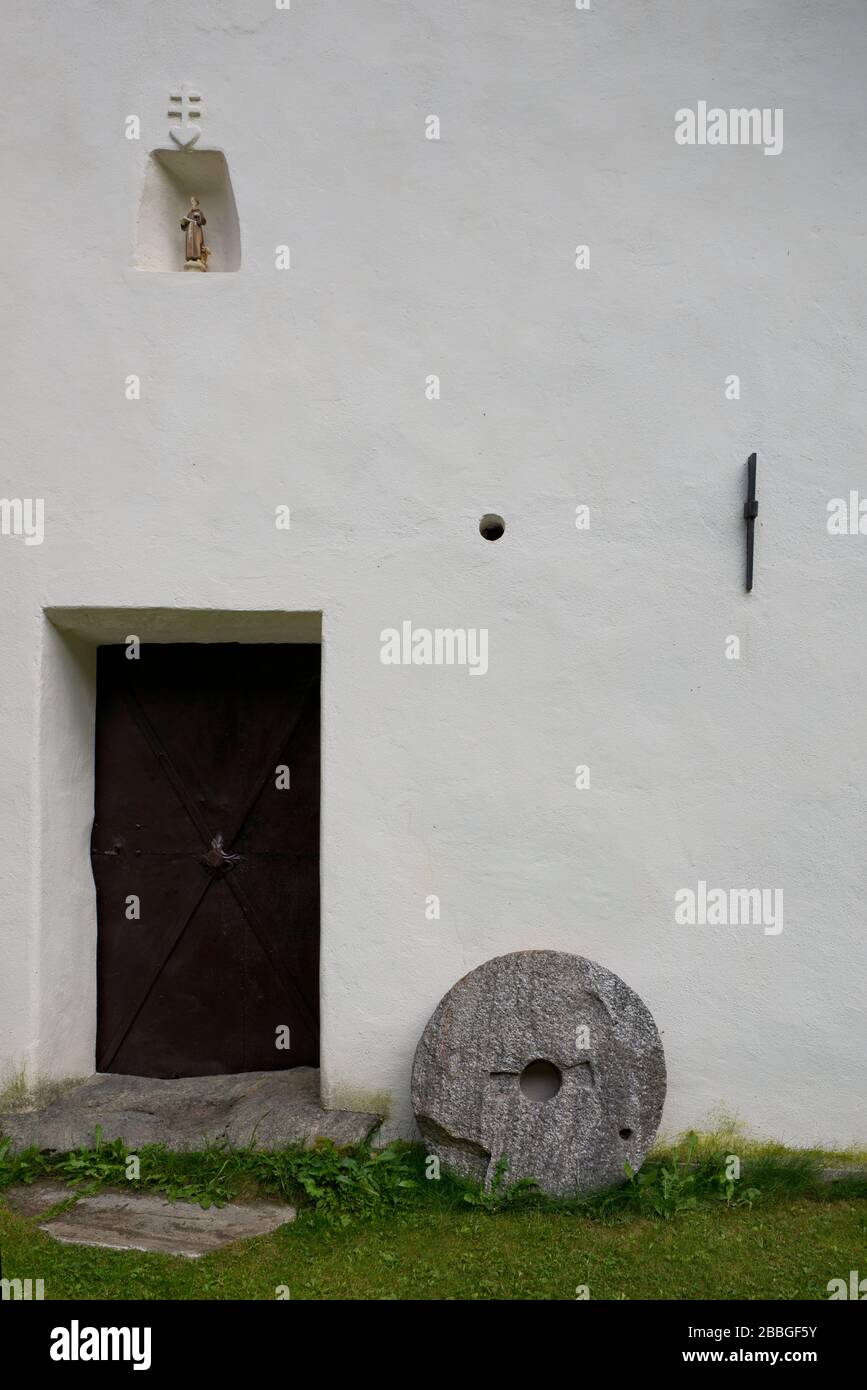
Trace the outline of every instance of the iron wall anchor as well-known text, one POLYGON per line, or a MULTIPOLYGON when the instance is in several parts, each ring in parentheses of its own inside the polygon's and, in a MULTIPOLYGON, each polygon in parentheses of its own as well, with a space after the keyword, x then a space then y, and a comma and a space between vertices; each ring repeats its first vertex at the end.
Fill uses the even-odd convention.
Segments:
POLYGON ((747 467, 748 472, 747 487, 747 498, 744 505, 743 514, 747 524, 746 543, 746 591, 750 592, 753 587, 755 519, 758 511, 758 504, 756 496, 756 453, 752 453, 748 458, 747 467))

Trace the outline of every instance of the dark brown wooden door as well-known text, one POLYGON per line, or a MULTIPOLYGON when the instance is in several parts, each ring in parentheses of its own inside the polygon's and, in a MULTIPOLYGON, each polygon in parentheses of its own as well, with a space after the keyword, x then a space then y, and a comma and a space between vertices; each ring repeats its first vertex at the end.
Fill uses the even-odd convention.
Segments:
POLYGON ((98 910, 98 1070, 158 1077, 205 1075, 318 1064, 319 866, 319 647, 314 645, 144 644, 138 660, 127 659, 125 646, 100 647, 97 674, 95 818, 91 846, 98 910), (280 1028, 289 1029, 289 1050, 276 1047, 280 1028))

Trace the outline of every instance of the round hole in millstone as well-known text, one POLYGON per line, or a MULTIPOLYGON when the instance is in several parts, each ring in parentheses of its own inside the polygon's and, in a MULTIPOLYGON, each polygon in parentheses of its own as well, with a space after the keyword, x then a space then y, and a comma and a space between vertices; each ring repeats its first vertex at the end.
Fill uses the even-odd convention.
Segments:
POLYGON ((501 538, 505 530, 505 523, 502 517, 493 513, 484 515, 479 524, 479 530, 482 537, 489 541, 495 541, 501 538))
POLYGON ((626 1140, 630 1139, 633 1133, 632 1129, 627 1127, 619 1129, 619 1134, 622 1140, 626 1140))
POLYGON ((550 1062, 542 1059, 530 1062, 520 1074, 520 1088, 527 1098, 536 1102, 546 1101, 554 1097, 560 1089, 562 1082, 562 1077, 558 1068, 550 1062))

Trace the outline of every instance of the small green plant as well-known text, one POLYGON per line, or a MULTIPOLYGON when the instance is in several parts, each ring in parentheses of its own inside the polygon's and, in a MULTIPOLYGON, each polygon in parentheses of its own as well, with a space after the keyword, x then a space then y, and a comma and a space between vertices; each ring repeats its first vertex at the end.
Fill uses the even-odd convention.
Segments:
POLYGON ((136 1152, 140 1177, 127 1178, 131 1152, 120 1139, 106 1142, 97 1126, 94 1146, 60 1154, 41 1153, 34 1148, 12 1155, 9 1139, 0 1139, 0 1189, 46 1176, 65 1182, 81 1197, 111 1186, 132 1190, 160 1191, 170 1199, 192 1202, 204 1207, 221 1206, 242 1195, 279 1195, 291 1201, 304 1201, 325 1219, 345 1224, 354 1217, 379 1215, 402 1203, 408 1190, 417 1186, 409 1158, 409 1146, 396 1143, 374 1152, 367 1143, 342 1149, 323 1139, 310 1149, 294 1147, 272 1152, 215 1145, 199 1153, 174 1153, 161 1146, 145 1146, 136 1152))
POLYGON ((686 1137, 685 1151, 675 1147, 667 1159, 646 1165, 638 1174, 625 1164, 628 1182, 625 1194, 627 1204, 642 1214, 655 1216, 667 1220, 682 1212, 720 1200, 730 1206, 751 1205, 761 1195, 759 1189, 754 1186, 741 1188, 730 1172, 726 1155, 721 1153, 708 1154, 696 1162, 696 1152, 699 1141, 698 1135, 691 1131, 686 1137))
POLYGON ((828 1202, 867 1197, 867 1178, 858 1174, 830 1186, 822 1180, 823 1156, 817 1151, 788 1151, 779 1146, 764 1146, 754 1154, 738 1143, 713 1142, 691 1133, 672 1149, 657 1150, 637 1173, 626 1167, 626 1181, 618 1187, 588 1197, 557 1200, 546 1196, 531 1178, 508 1184, 508 1158, 501 1155, 487 1188, 474 1186, 444 1170, 440 1181, 428 1181, 426 1149, 397 1141, 378 1151, 367 1143, 344 1148, 322 1140, 311 1148, 292 1147, 273 1152, 217 1144, 197 1152, 172 1152, 161 1146, 144 1146, 132 1153, 121 1140, 106 1141, 98 1129, 94 1145, 65 1153, 41 1152, 35 1148, 13 1154, 10 1140, 0 1137, 0 1189, 48 1178, 65 1183, 77 1198, 109 1187, 127 1191, 154 1191, 207 1208, 243 1198, 278 1196, 339 1227, 355 1220, 383 1217, 401 1208, 465 1211, 467 1205, 490 1214, 516 1208, 563 1212, 614 1225, 638 1216, 666 1221, 695 1209, 751 1207, 759 1199, 764 1206, 800 1197, 828 1202), (731 1159, 739 1152, 744 1176, 736 1179, 731 1159))
POLYGON ((529 1197, 538 1193, 538 1185, 534 1179, 524 1178, 510 1185, 506 1185, 505 1179, 508 1168, 508 1157, 504 1154, 498 1159, 489 1187, 482 1185, 477 1189, 464 1193, 463 1201, 488 1212, 498 1211, 511 1207, 529 1197))
POLYGON ((330 1140, 322 1139, 309 1149, 291 1150, 258 1156, 257 1175, 265 1188, 289 1197, 300 1187, 319 1215, 345 1226, 355 1216, 376 1216, 400 1204, 407 1191, 417 1186, 409 1163, 405 1145, 394 1143, 377 1152, 364 1142, 351 1149, 340 1149, 330 1140))
POLYGON ((698 1136, 690 1133, 685 1154, 681 1163, 679 1149, 674 1149, 670 1164, 664 1162, 655 1167, 635 1173, 627 1162, 624 1169, 638 1211, 668 1219, 682 1211, 693 1209, 699 1204, 696 1189, 696 1174, 690 1170, 698 1136))
POLYGON ((95 1131, 95 1146, 91 1149, 81 1148, 65 1155, 60 1168, 61 1174, 71 1186, 77 1189, 80 1195, 90 1195, 108 1183, 124 1178, 127 1152, 121 1140, 104 1142, 101 1127, 97 1125, 95 1131))
POLYGON ((760 1196, 760 1189, 753 1187, 747 1187, 742 1191, 738 1191, 738 1182, 729 1173, 728 1164, 723 1160, 723 1165, 717 1173, 712 1177, 711 1181, 716 1190, 715 1194, 718 1200, 732 1207, 747 1205, 752 1206, 753 1202, 760 1196))

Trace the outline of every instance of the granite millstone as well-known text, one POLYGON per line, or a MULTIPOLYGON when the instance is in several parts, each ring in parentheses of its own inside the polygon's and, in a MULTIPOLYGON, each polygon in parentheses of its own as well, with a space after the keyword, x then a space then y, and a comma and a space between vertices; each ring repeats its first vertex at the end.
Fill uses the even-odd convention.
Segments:
POLYGON ((624 1182, 626 1162, 637 1171, 655 1140, 666 1092, 665 1054, 652 1015, 638 995, 616 975, 593 961, 567 953, 533 950, 493 958, 462 978, 443 998, 428 1023, 416 1050, 412 1079, 413 1107, 422 1136, 444 1165, 461 1176, 489 1185, 502 1157, 507 1159, 506 1184, 533 1177, 543 1191, 555 1196, 585 1195, 624 1182))

